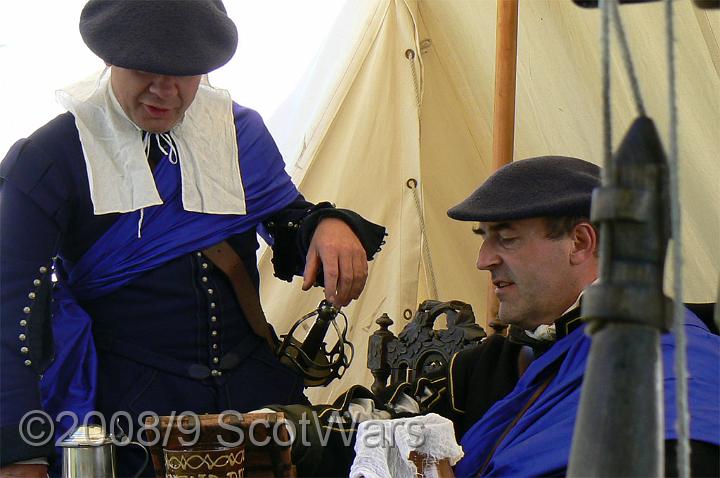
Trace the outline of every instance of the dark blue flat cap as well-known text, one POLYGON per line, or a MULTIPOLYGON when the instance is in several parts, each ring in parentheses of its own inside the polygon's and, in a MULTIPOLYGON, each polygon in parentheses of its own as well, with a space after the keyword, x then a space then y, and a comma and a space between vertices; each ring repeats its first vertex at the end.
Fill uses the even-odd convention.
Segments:
POLYGON ((593 164, 577 158, 557 156, 544 156, 517 161, 504 166, 491 175, 483 184, 466 199, 448 211, 448 216, 456 220, 492 222, 540 217, 583 216, 589 217, 592 191, 601 184, 599 167, 593 164))
POLYGON ((177 76, 201 75, 218 68, 230 60, 236 51, 238 40, 237 28, 228 15, 221 0, 90 0, 82 10, 79 28, 83 39, 89 48, 108 64, 158 74, 177 76))

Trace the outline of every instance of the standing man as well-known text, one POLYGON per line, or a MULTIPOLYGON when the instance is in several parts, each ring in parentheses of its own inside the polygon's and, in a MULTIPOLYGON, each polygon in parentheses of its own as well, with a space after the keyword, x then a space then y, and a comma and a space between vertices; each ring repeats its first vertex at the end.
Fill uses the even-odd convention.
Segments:
MULTIPOLYGON (((453 410, 464 412, 459 428, 469 426, 460 439, 466 455, 455 468, 456 476, 563 476, 566 471, 583 376, 591 340, 585 335, 580 306, 582 290, 598 278, 597 231, 589 221, 592 190, 600 185, 600 171, 597 166, 579 159, 563 157, 541 157, 514 162, 498 170, 464 201, 447 212, 452 219, 480 222, 475 231, 483 240, 477 262, 478 269, 489 271, 499 302, 498 320, 510 325, 512 335, 505 345, 499 337, 493 353, 489 341, 474 350, 460 352, 454 359, 451 374, 453 410), (494 360, 514 372, 520 381, 512 388, 501 382, 502 392, 493 396, 493 382, 489 382, 487 364, 494 360), (531 344, 535 357, 525 371, 515 359, 519 352, 516 347, 504 362, 502 353, 512 346, 512 341, 531 344)), ((686 322, 688 349, 690 430, 693 476, 718 476, 720 435, 720 338, 712 334, 696 316, 688 312, 686 322)), ((675 346, 673 334, 665 334, 661 337, 664 373, 666 473, 675 474, 675 418, 673 357, 675 346)))
MULTIPOLYGON (((275 274, 285 280, 304 274, 303 290, 324 281, 326 298, 339 307, 358 297, 365 284, 368 262, 379 249, 385 230, 350 211, 307 203, 290 181, 276 145, 256 112, 233 103, 227 92, 212 88, 202 76, 226 63, 237 49, 237 31, 220 0, 90 0, 81 13, 80 30, 85 42, 108 66, 102 74, 76 84, 58 94, 67 111, 12 147, 0 166, 0 313, 2 338, 0 362, 0 476, 45 476, 54 441, 38 444, 27 437, 48 434, 50 423, 27 420, 28 412, 45 410, 54 420, 61 411, 73 411, 83 423, 85 413, 97 410, 108 424, 118 412, 128 412, 132 438, 136 438, 142 412, 167 415, 173 412, 217 413, 227 409, 250 410, 268 403, 304 402, 302 379, 279 363, 266 343, 267 332, 250 324, 229 280, 204 250, 225 240, 241 260, 257 298, 256 233, 260 233, 273 244, 275 274)), ((137 467, 136 456, 119 457, 121 477, 137 467)))

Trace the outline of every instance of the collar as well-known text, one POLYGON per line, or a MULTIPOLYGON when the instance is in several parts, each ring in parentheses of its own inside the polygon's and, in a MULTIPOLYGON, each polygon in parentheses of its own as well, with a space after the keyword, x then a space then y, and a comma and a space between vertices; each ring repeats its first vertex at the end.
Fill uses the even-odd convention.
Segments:
MULTIPOLYGON (((163 203, 155 183, 148 161, 141 130, 127 116, 118 102, 110 85, 110 69, 106 69, 57 92, 57 101, 74 115, 88 174, 91 196, 95 214, 122 213, 138 210, 163 203)), ((200 84, 194 100, 185 113, 184 118, 167 134, 176 145, 175 158, 180 166, 183 208, 187 211, 214 214, 246 214, 245 196, 240 173, 237 142, 233 114, 232 99, 227 91, 213 88, 205 81, 200 84)))
POLYGON ((550 348, 556 341, 560 340, 578 328, 582 323, 580 300, 579 298, 566 312, 551 325, 544 328, 543 335, 537 334, 532 335, 520 327, 513 325, 509 326, 508 339, 512 342, 530 346, 538 356, 550 348), (548 330, 554 330, 554 334, 548 333, 548 330))

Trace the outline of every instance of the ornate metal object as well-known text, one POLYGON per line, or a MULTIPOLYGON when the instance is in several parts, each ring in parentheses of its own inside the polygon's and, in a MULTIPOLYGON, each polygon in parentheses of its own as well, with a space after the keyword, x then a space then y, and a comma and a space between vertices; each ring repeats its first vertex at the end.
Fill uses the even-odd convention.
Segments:
POLYGON ((346 339, 348 324, 347 318, 340 310, 334 308, 329 302, 322 300, 317 309, 300 318, 283 337, 277 348, 276 353, 282 363, 297 370, 303 375, 305 386, 310 387, 327 385, 333 380, 341 377, 352 361, 354 350, 353 344, 346 339), (301 325, 316 317, 315 322, 303 341, 299 340, 296 335, 301 325), (337 342, 328 350, 324 340, 331 325, 337 336, 337 342), (343 323, 338 326, 337 316, 343 317, 343 323))

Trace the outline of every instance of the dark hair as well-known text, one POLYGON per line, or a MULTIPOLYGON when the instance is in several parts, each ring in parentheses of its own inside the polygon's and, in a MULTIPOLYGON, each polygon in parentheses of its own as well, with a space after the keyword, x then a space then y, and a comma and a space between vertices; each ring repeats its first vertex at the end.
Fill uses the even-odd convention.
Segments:
MULTIPOLYGON (((573 230, 575 226, 583 222, 590 222, 589 218, 585 216, 563 216, 559 217, 545 217, 546 227, 547 228, 546 237, 550 239, 559 239, 570 234, 573 230)), ((593 226, 597 230, 598 229, 593 226)))

